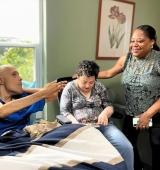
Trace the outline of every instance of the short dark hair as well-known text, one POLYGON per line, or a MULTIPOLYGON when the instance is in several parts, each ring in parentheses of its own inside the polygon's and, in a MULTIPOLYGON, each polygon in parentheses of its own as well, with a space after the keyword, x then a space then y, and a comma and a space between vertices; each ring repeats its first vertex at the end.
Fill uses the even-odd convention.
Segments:
POLYGON ((149 25, 141 25, 136 28, 137 29, 142 30, 149 39, 154 40, 155 40, 155 42, 153 46, 153 49, 157 51, 160 51, 160 48, 157 44, 157 39, 156 30, 154 29, 155 28, 149 25))
POLYGON ((88 77, 95 76, 96 79, 98 76, 99 71, 99 67, 94 61, 84 60, 81 62, 80 62, 76 71, 76 74, 79 76, 86 76, 88 77))

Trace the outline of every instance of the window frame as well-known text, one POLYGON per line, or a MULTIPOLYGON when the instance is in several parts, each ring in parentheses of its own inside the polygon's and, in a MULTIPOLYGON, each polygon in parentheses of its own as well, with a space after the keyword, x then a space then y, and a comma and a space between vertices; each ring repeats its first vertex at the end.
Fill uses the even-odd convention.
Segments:
POLYGON ((43 0, 39 0, 39 43, 15 43, 11 42, 13 43, 5 42, 0 42, 0 47, 7 47, 5 48, 12 47, 10 48, 14 47, 27 48, 33 48, 35 49, 35 53, 34 57, 35 55, 34 62, 35 62, 33 66, 35 69, 35 73, 34 78, 36 82, 36 86, 39 87, 41 87, 43 83, 42 77, 43 77, 42 73, 43 73, 42 61, 42 57, 43 49, 42 51, 43 46, 42 41, 43 43, 43 0))
MULTIPOLYGON (((0 42, 0 47, 11 47, 34 48, 35 53, 34 57, 34 64, 33 66, 35 71, 34 72, 34 78, 36 82, 36 87, 42 87, 45 80, 44 79, 44 74, 43 76, 44 71, 43 71, 44 69, 42 64, 43 62, 43 29, 44 28, 43 25, 44 24, 43 17, 44 8, 43 7, 45 4, 45 0, 39 0, 39 43, 29 43, 31 44, 25 43, 16 43, 0 42)), ((41 112, 37 112, 36 116, 35 114, 31 116, 31 122, 34 122, 39 120, 43 118, 44 116, 45 115, 41 112)))

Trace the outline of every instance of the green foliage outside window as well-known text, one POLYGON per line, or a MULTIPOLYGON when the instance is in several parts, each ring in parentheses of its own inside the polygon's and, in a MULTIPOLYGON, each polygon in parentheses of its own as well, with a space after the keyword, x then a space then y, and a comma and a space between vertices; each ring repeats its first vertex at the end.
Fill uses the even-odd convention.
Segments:
POLYGON ((10 64, 16 67, 20 74, 23 80, 25 80, 31 82, 33 81, 33 75, 34 71, 33 69, 33 65, 34 49, 32 48, 28 48, 24 47, 24 48, 19 47, 19 48, 12 47, 5 48, 7 47, 2 48, 1 46, 0 51, 0 65, 9 64, 10 64))

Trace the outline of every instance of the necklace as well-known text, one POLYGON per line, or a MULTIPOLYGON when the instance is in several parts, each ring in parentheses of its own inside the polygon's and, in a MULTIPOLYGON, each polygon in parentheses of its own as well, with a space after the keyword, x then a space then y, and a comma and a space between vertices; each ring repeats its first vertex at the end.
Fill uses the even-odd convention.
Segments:
POLYGON ((137 59, 139 58, 134 57, 133 62, 133 70, 135 74, 137 74, 141 75, 145 73, 147 69, 148 70, 151 66, 152 64, 153 66, 153 62, 150 62, 151 56, 150 58, 151 55, 150 54, 148 55, 144 58, 137 59))
POLYGON ((90 91, 87 93, 85 93, 80 90, 80 91, 87 100, 89 99, 91 95, 91 91, 90 91))

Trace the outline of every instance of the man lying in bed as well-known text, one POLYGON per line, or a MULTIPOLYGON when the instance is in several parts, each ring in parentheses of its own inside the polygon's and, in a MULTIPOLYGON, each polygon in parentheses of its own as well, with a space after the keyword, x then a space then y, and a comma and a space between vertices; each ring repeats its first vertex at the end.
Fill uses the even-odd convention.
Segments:
POLYGON ((126 164, 128 170, 133 170, 133 149, 131 144, 123 134, 120 130, 113 125, 113 123, 109 122, 109 118, 113 112, 113 108, 108 98, 108 93, 106 89, 100 82, 96 81, 97 75, 98 77, 99 67, 96 63, 92 61, 84 60, 79 65, 76 72, 77 79, 72 81, 67 84, 62 93, 60 104, 60 110, 62 114, 72 121, 72 123, 85 123, 83 124, 92 123, 96 123, 101 126, 98 128, 102 133, 110 142, 121 154, 126 164))
POLYGON ((0 66, 0 136, 2 136, 6 134, 12 130, 22 130, 25 126, 29 124, 30 115, 38 111, 42 111, 44 107, 45 101, 48 101, 53 100, 57 97, 58 91, 63 89, 64 87, 64 82, 58 82, 60 83, 53 82, 49 83, 42 88, 38 90, 32 94, 28 95, 30 94, 25 93, 22 87, 22 80, 16 68, 10 65, 3 65, 5 66, 0 66))

